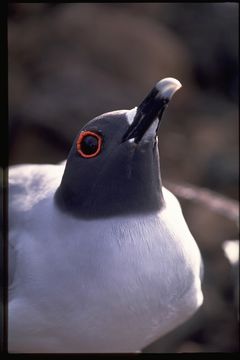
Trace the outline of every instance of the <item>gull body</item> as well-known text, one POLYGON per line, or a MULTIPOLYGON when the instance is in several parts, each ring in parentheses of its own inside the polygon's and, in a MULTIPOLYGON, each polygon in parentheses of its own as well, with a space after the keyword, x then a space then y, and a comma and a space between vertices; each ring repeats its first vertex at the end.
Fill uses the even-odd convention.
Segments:
MULTIPOLYGON (((156 135, 159 119, 155 115, 150 124, 143 125, 146 101, 142 107, 108 113, 94 119, 83 128, 75 139, 67 161, 56 165, 20 165, 12 167, 9 172, 9 293, 8 316, 8 352, 39 353, 79 353, 136 352, 184 322, 199 308, 203 300, 201 288, 202 264, 200 251, 184 219, 178 200, 161 183, 156 135), (79 154, 79 138, 85 130, 86 134, 99 130, 104 139, 101 152, 89 158, 79 154)), ((165 80, 157 88, 157 96, 169 100, 174 91, 168 90, 177 86, 173 80, 165 80)), ((81 149, 86 151, 87 142, 81 149)))

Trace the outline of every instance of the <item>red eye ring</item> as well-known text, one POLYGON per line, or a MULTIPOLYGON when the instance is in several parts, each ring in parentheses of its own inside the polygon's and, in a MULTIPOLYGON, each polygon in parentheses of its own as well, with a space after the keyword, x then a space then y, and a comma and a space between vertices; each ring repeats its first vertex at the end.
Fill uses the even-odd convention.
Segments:
POLYGON ((103 140, 102 139, 101 135, 98 134, 94 132, 90 131, 85 131, 81 132, 78 139, 76 144, 77 146, 77 152, 84 158, 91 158, 96 156, 100 153, 103 140), (81 150, 81 146, 82 142, 86 136, 96 137, 94 138, 96 138, 98 142, 96 151, 94 153, 90 154, 86 154, 81 150))

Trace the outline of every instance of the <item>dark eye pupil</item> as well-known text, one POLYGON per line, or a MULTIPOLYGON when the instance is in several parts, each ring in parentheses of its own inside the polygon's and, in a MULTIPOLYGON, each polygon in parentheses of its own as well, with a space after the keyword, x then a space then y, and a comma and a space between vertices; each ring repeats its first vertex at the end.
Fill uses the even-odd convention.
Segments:
POLYGON ((93 154, 97 151, 98 147, 98 140, 97 138, 93 136, 88 135, 86 136, 85 136, 81 143, 81 150, 84 154, 89 155, 93 154))

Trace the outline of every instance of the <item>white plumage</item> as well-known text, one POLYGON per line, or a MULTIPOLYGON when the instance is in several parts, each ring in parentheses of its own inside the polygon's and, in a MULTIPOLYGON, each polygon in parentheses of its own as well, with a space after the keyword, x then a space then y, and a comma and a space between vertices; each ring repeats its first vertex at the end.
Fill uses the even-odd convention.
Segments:
POLYGON ((177 199, 167 190, 163 188, 166 205, 162 211, 154 215, 126 217, 115 217, 105 220, 81 220, 68 216, 57 209, 53 203, 54 192, 60 181, 65 164, 57 165, 25 165, 12 168, 9 175, 10 187, 9 193, 10 199, 9 213, 10 225, 9 242, 13 249, 10 265, 10 277, 12 281, 9 292, 9 351, 24 352, 134 352, 141 349, 191 316, 202 303, 200 276, 201 257, 197 246, 185 222, 177 199))

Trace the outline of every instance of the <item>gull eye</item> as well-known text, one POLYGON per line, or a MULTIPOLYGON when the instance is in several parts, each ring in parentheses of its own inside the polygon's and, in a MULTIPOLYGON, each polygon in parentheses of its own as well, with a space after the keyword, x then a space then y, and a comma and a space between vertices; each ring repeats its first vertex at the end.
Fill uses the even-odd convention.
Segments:
POLYGON ((91 158, 96 156, 100 153, 102 144, 102 139, 101 135, 91 131, 84 131, 82 132, 81 132, 77 141, 77 151, 82 157, 87 158, 91 158))

